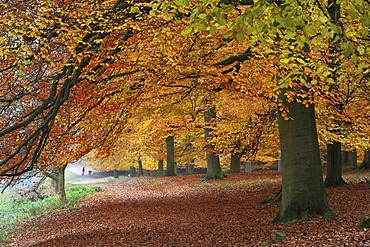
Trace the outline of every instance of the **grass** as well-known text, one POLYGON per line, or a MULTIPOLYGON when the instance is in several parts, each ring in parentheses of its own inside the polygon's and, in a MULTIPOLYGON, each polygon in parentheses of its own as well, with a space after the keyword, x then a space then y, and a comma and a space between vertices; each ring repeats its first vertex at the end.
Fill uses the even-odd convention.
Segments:
POLYGON ((81 185, 75 185, 77 186, 72 186, 66 189, 66 193, 68 201, 68 204, 61 203, 57 195, 34 201, 30 200, 31 199, 21 197, 15 190, 8 190, 1 195, 0 200, 0 245, 7 243, 9 234, 14 233, 18 230, 16 224, 23 220, 39 216, 57 210, 64 208, 68 206, 74 209, 78 209, 74 204, 80 199, 90 194, 97 192, 100 188, 95 186, 81 185))

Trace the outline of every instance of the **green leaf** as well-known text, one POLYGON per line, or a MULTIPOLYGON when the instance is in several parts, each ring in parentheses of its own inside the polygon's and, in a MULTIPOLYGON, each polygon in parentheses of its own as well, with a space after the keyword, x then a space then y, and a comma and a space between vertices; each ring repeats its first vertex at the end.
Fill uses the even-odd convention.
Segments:
POLYGON ((181 7, 185 6, 188 2, 187 0, 174 0, 174 2, 177 6, 181 7))
POLYGON ((348 58, 349 57, 354 53, 354 49, 352 44, 347 43, 343 45, 343 55, 348 58))
POLYGON ((182 30, 181 35, 185 36, 189 35, 192 31, 193 27, 192 29, 192 26, 187 26, 186 28, 182 30))
POLYGON ((284 39, 285 37, 285 40, 289 40, 295 38, 296 37, 296 33, 294 32, 289 32, 285 35, 284 39))
POLYGON ((360 34, 365 37, 367 37, 369 34, 369 30, 366 28, 362 28, 358 30, 359 34, 360 34))
POLYGON ((224 39, 228 39, 231 35, 232 37, 232 32, 228 31, 230 32, 225 33, 222 38, 224 39))
POLYGON ((358 13, 353 9, 351 9, 347 11, 347 13, 351 20, 357 19, 358 17, 358 13))
POLYGON ((245 36, 244 32, 241 30, 237 30, 235 34, 234 33, 234 38, 239 41, 243 40, 245 36))
POLYGON ((131 8, 130 12, 133 13, 139 13, 140 11, 139 7, 135 6, 131 7, 131 8))
POLYGON ((225 17, 221 15, 218 15, 217 18, 217 22, 221 25, 226 25, 227 21, 225 17))
POLYGON ((214 25, 213 24, 210 28, 209 33, 210 35, 214 35, 217 31, 218 30, 216 26, 214 25))
POLYGON ((357 50, 359 54, 359 55, 363 55, 365 52, 365 48, 363 46, 359 46, 358 45, 357 50))
POLYGON ((98 44, 99 44, 104 40, 102 39, 97 39, 93 41, 93 43, 98 44))
POLYGON ((194 27, 195 31, 203 31, 207 29, 207 26, 205 22, 204 21, 200 21, 195 23, 194 22, 194 27))
POLYGON ((367 26, 369 26, 370 24, 370 17, 369 16, 365 16, 360 19, 361 23, 367 26))
POLYGON ((287 58, 283 58, 285 59, 281 59, 280 61, 282 64, 286 64, 289 63, 290 60, 287 58))
POLYGON ((333 78, 328 78, 327 81, 328 84, 334 84, 335 82, 333 78))
POLYGON ((296 57, 297 62, 299 62, 301 64, 306 64, 306 63, 303 59, 298 57, 297 59, 296 57))
POLYGON ((149 15, 155 17, 156 15, 156 11, 154 10, 150 10, 149 13, 149 15))
POLYGON ((316 31, 311 27, 310 26, 306 26, 304 30, 306 35, 306 36, 311 37, 316 35, 316 31))

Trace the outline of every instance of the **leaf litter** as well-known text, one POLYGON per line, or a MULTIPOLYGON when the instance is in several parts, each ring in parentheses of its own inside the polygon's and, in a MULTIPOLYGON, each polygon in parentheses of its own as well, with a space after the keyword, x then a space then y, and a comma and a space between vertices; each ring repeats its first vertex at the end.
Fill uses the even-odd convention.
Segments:
POLYGON ((272 197, 279 191, 281 184, 281 175, 277 172, 261 172, 230 174, 226 179, 203 182, 200 175, 196 175, 156 178, 147 177, 141 178, 133 178, 125 182, 103 185, 101 191, 79 201, 77 210, 65 209, 23 222, 19 232, 12 237, 11 246, 204 246, 370 246, 370 230, 356 228, 363 217, 370 214, 370 185, 360 180, 365 176, 369 177, 369 171, 349 171, 344 176, 351 185, 327 189, 330 194, 329 203, 338 216, 330 220, 319 217, 312 217, 304 221, 296 220, 288 224, 274 224, 270 222, 278 212, 278 207, 268 204, 258 204, 261 200, 272 197))

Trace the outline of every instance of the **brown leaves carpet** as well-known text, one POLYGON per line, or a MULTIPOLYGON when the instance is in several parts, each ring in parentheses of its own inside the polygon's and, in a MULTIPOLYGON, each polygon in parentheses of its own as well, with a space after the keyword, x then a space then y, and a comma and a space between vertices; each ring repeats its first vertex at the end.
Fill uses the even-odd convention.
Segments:
POLYGON ((134 178, 122 183, 103 185, 101 191, 80 201, 78 207, 66 209, 27 221, 22 225, 21 232, 13 237, 11 246, 206 246, 261 246, 268 241, 268 246, 370 246, 370 229, 357 229, 358 224, 363 217, 370 214, 370 184, 360 183, 361 177, 370 175, 368 173, 348 174, 343 178, 351 181, 353 185, 329 189, 331 206, 338 215, 335 219, 326 220, 319 217, 280 225, 270 223, 278 211, 278 207, 269 204, 261 205, 257 202, 272 197, 279 189, 281 181, 280 173, 274 172, 258 172, 229 175, 225 180, 202 182, 200 175, 159 178, 134 178), (275 232, 284 232, 288 238, 281 242, 274 242, 275 232))

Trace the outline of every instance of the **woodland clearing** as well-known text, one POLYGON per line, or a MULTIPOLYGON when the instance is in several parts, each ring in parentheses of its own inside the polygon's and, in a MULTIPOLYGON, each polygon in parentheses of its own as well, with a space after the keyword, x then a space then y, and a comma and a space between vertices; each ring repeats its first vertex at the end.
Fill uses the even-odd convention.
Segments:
POLYGON ((270 204, 258 204, 261 200, 272 197, 279 191, 281 184, 281 174, 276 171, 229 174, 226 179, 203 182, 200 175, 194 175, 158 178, 147 177, 141 178, 132 178, 124 182, 102 185, 102 190, 81 200, 76 207, 66 209, 23 222, 19 230, 11 238, 10 246, 370 246, 370 229, 357 229, 358 224, 364 216, 370 214, 370 185, 363 180, 370 175, 368 170, 344 171, 344 179, 350 184, 345 186, 329 188, 329 203, 338 216, 332 219, 324 219, 320 216, 303 221, 297 220, 287 224, 274 224, 270 222, 278 212, 278 207, 270 204), (286 234, 286 239, 281 242, 275 241, 275 235, 280 232, 286 234))

